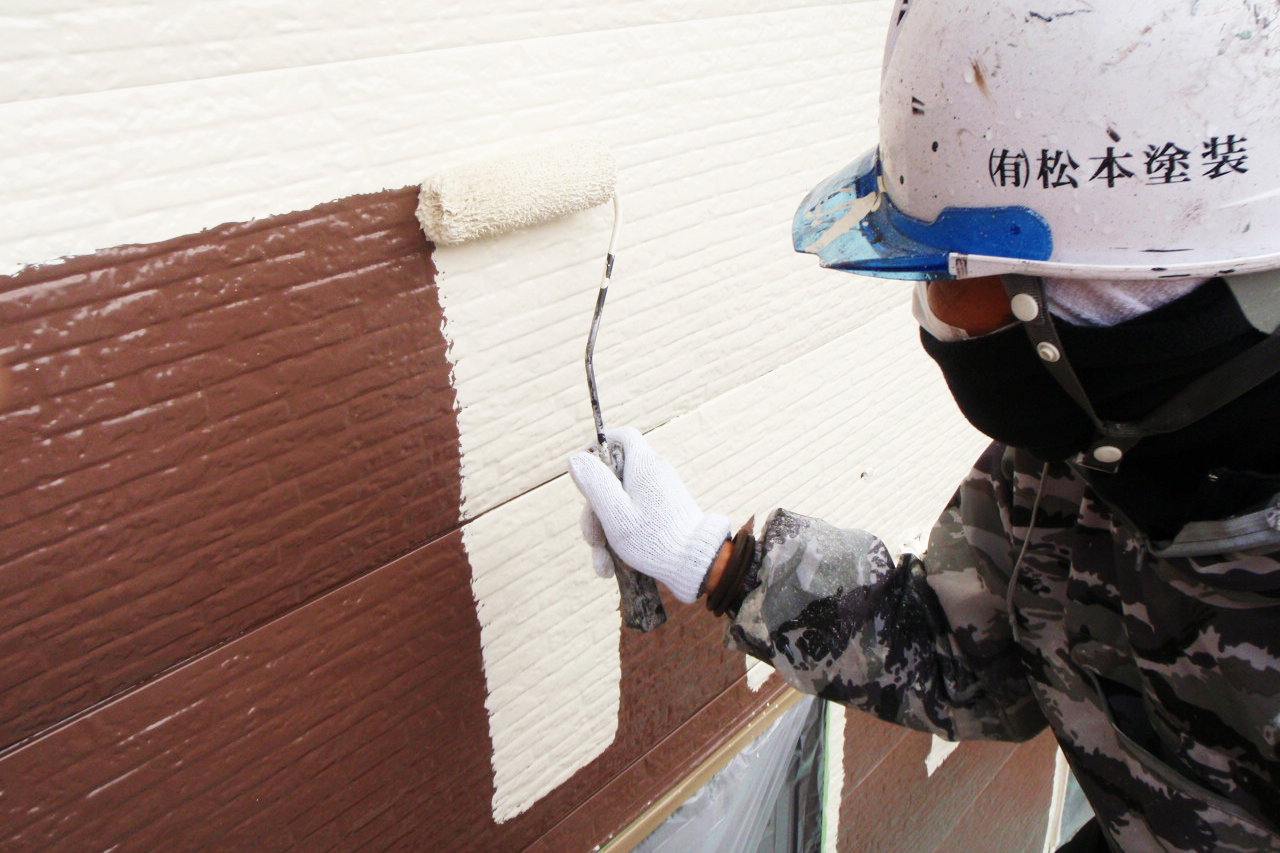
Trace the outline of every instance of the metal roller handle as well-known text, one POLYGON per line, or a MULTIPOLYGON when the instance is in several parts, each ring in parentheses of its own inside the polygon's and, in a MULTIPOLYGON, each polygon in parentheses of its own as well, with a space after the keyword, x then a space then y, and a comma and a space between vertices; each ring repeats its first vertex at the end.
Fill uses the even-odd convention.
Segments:
MULTIPOLYGON (((585 362, 589 392, 597 438, 596 455, 610 467, 618 478, 622 479, 624 464, 622 448, 615 443, 608 442, 605 437, 600 402, 593 368, 593 353, 614 264, 614 252, 620 225, 620 207, 616 191, 614 197, 614 220, 603 277, 600 286, 587 344, 585 362)), ((650 577, 634 570, 621 561, 610 546, 608 550, 614 564, 614 574, 619 586, 623 624, 629 628, 643 632, 651 631, 666 622, 666 615, 655 581, 650 577)))

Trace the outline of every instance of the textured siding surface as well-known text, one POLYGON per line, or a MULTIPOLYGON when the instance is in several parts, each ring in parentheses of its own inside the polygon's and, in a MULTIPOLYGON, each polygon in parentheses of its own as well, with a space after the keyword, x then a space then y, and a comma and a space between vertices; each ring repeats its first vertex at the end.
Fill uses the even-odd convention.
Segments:
POLYGON ((865 853, 996 851, 1038 853, 1043 847, 1053 776, 1045 771, 1052 766, 1056 743, 1047 733, 1022 745, 975 741, 964 744, 931 775, 926 771, 925 758, 931 749, 929 736, 902 730, 865 716, 850 714, 845 735, 845 780, 839 830, 839 850, 865 853))
MULTIPOLYGON (((592 435, 581 356, 612 217, 603 207, 495 240, 435 251, 412 220, 417 182, 435 170, 511 150, 583 135, 605 140, 618 155, 623 240, 595 361, 608 424, 636 423, 684 475, 703 506, 741 520, 779 506, 876 531, 895 549, 922 535, 984 441, 962 422, 916 341, 906 286, 827 272, 790 250, 789 218, 806 189, 874 144, 877 82, 888 1, 658 0, 447 3, 191 3, 66 0, 17 9, 0 20, 0 122, 0 361, 10 384, 0 417, 0 845, 15 850, 590 850, 608 840, 783 689, 776 678, 750 680, 706 613, 668 601, 672 621, 651 636, 621 630, 614 586, 592 577, 563 460, 592 435)), ((1045 745, 964 744, 929 776, 928 740, 849 714, 835 840, 841 850, 975 849, 983 812, 1024 808, 984 850, 1034 850, 1053 767, 1045 745)))
POLYGON ((0 505, 4 526, 0 718, 6 746, 107 698, 456 527, 458 486, 457 430, 429 254, 412 218, 412 192, 347 201, 264 224, 226 227, 165 247, 125 249, 33 271, 0 295, 13 388, 0 431, 6 476, 0 505))

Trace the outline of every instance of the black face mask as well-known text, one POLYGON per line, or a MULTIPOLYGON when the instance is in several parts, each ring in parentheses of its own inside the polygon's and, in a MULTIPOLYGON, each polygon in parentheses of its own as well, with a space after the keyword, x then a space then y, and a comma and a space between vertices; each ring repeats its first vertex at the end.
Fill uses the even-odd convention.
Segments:
MULTIPOLYGON (((1224 281, 1218 279, 1139 317, 1111 327, 1081 327, 1054 320, 1063 349, 1100 419, 1132 422, 1151 412, 1197 377, 1268 337, 1249 324, 1224 281)), ((1017 326, 985 336, 957 342, 941 342, 922 330, 922 346, 939 365, 962 413, 978 430, 1004 444, 1026 449, 1047 462, 1067 459, 1087 448, 1094 436, 1094 424, 1045 369, 1022 328, 1017 326)), ((1276 377, 1185 429, 1144 439, 1127 455, 1117 475, 1089 475, 1099 491, 1122 495, 1127 508, 1163 533, 1187 519, 1201 499, 1194 497, 1207 473, 1220 468, 1275 473, 1280 467, 1280 379, 1276 377), (1175 490, 1188 505, 1171 508, 1152 496, 1152 491, 1175 490)))

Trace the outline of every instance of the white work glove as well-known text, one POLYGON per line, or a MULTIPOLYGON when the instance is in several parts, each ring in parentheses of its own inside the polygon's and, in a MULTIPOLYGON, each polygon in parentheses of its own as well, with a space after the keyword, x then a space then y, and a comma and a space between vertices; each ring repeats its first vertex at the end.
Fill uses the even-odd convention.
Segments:
MULTIPOLYGON (((607 433, 607 438, 623 447, 624 471, 621 483, 609 467, 589 452, 575 453, 569 460, 570 474, 598 520, 598 527, 619 559, 632 568, 664 584, 681 602, 690 603, 696 600, 713 559, 730 535, 730 522, 726 516, 702 513, 672 466, 657 455, 637 429, 626 427, 607 433)), ((583 518, 584 535, 593 548, 593 560, 598 574, 602 572, 601 551, 607 557, 589 519, 583 518)))
POLYGON ((580 526, 583 538, 592 550, 593 568, 598 576, 605 579, 613 577, 615 572, 613 557, 608 551, 605 533, 589 502, 583 509, 580 519, 580 526))

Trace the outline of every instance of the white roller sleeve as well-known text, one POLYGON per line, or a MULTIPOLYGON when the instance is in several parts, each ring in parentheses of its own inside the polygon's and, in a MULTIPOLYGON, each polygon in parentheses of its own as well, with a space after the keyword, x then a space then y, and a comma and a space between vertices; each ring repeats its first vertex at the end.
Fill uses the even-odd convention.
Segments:
POLYGON ((427 237, 438 245, 452 245, 489 237, 550 221, 607 202, 615 192, 617 168, 615 157, 608 146, 597 140, 573 140, 557 145, 461 166, 441 172, 423 181, 416 215, 427 237))

